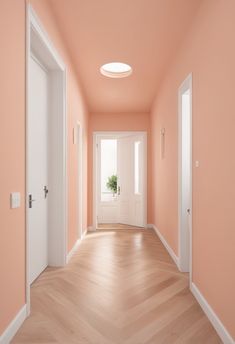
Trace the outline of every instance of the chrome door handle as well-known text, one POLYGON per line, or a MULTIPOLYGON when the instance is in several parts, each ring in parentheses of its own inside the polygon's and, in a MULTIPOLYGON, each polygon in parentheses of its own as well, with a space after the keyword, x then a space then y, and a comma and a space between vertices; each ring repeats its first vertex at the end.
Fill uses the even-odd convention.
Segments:
POLYGON ((191 211, 188 207, 187 212, 189 214, 191 214, 191 211))
POLYGON ((32 198, 32 194, 29 194, 29 199, 28 200, 29 204, 29 208, 32 208, 32 203, 36 200, 32 198))

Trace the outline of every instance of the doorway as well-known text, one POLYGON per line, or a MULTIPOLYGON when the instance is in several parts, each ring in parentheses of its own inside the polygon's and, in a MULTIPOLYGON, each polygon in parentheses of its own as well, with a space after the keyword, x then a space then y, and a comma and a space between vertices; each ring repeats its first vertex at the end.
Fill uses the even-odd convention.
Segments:
POLYGON ((145 227, 147 224, 147 149, 146 132, 106 132, 104 133, 96 132, 93 137, 94 147, 94 172, 93 224, 95 230, 99 224, 124 224, 134 226, 145 227))
POLYGON ((78 226, 78 236, 77 234, 78 239, 81 239, 83 234, 83 222, 82 211, 83 205, 82 207, 83 202, 82 198, 83 192, 82 188, 83 172, 83 164, 82 166, 83 158, 83 150, 82 141, 83 143, 82 137, 83 133, 82 132, 82 127, 79 121, 77 121, 74 134, 74 142, 77 146, 77 206, 77 212, 78 216, 77 220, 78 226))
POLYGON ((192 266, 191 262, 192 248, 192 75, 190 74, 180 86, 178 95, 179 113, 178 119, 179 129, 178 131, 179 135, 178 157, 179 161, 178 168, 178 214, 179 246, 179 267, 182 272, 190 272, 190 277, 191 279, 192 266))
POLYGON ((30 313, 30 286, 33 282, 47 266, 62 266, 66 264, 67 244, 67 190, 66 149, 67 136, 66 131, 66 71, 65 66, 56 51, 31 6, 28 4, 27 53, 27 100, 26 131, 26 204, 27 248, 26 260, 27 266, 27 312, 30 313))

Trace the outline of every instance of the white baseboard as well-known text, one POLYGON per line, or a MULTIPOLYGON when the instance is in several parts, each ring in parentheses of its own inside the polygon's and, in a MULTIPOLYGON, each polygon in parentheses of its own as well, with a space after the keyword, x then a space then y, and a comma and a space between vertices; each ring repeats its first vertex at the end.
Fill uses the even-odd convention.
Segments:
POLYGON ((206 300, 194 283, 191 283, 190 288, 191 291, 194 296, 209 319, 216 331, 220 337, 224 344, 235 344, 235 342, 216 314, 206 300))
MULTIPOLYGON (((208 303, 194 283, 191 283, 190 288, 191 291, 200 305, 203 310, 210 321, 223 342, 225 344, 235 344, 235 342, 216 314, 208 303)), ((148 223, 147 228, 151 229, 155 229, 154 230, 158 236, 179 269, 179 259, 174 252, 160 232, 153 224, 149 224, 148 223)))
POLYGON ((154 229, 154 230, 160 239, 162 243, 166 249, 177 266, 179 269, 179 259, 177 255, 175 254, 173 250, 169 245, 163 236, 160 232, 155 225, 151 224, 147 224, 147 228, 150 229, 154 229))
POLYGON ((148 229, 154 229, 154 225, 152 224, 147 224, 146 227, 148 229))
POLYGON ((19 329, 26 318, 27 316, 27 309, 26 305, 24 305, 15 317, 7 328, 0 337, 0 344, 9 344, 19 329))
POLYGON ((85 230, 82 234, 82 235, 81 239, 78 239, 71 250, 70 251, 67 255, 66 262, 67 264, 73 255, 77 250, 82 241, 86 235, 87 234, 87 230, 85 230))

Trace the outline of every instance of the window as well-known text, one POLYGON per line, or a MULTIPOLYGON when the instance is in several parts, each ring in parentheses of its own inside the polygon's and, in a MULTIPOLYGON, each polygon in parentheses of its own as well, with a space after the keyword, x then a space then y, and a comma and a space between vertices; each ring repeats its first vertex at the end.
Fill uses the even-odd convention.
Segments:
POLYGON ((101 201, 103 202, 107 202, 116 200, 116 193, 108 188, 107 185, 108 180, 113 176, 117 176, 117 140, 115 139, 102 139, 101 142, 101 201))

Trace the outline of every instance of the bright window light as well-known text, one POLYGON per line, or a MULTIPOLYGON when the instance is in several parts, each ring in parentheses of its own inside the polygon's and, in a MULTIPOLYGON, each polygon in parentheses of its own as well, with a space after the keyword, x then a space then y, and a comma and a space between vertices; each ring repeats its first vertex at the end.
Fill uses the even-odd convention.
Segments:
POLYGON ((101 142, 101 181, 101 201, 104 202, 108 202, 117 200, 113 196, 113 194, 107 187, 108 178, 112 176, 113 175, 117 175, 117 140, 115 139, 102 139, 101 142))
POLYGON ((100 71, 102 75, 113 78, 121 78, 129 76, 132 72, 132 69, 130 65, 124 63, 118 62, 114 62, 103 65, 100 69, 100 71))

